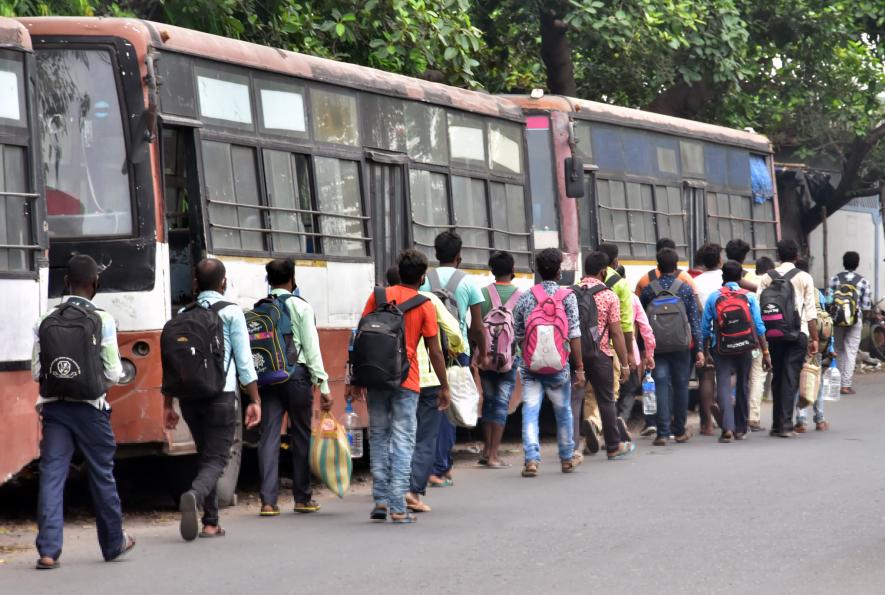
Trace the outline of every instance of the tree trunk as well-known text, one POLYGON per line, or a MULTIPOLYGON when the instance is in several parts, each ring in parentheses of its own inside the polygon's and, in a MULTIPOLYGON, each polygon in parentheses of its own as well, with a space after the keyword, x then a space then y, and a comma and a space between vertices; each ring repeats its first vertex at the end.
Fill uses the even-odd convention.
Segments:
POLYGON ((567 36, 568 27, 563 19, 566 9, 563 2, 554 2, 547 0, 538 0, 540 23, 541 47, 540 53, 546 69, 548 89, 550 93, 575 97, 577 92, 571 48, 567 36))
POLYGON ((660 94, 643 109, 647 111, 688 119, 696 119, 708 102, 714 98, 713 86, 704 81, 693 84, 689 84, 681 80, 674 85, 660 94))

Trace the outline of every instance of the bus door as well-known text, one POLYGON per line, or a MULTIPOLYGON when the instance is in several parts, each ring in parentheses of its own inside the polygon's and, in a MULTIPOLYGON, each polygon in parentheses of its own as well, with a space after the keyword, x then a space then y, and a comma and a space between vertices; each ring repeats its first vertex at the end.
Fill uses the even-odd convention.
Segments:
POLYGON ((170 279, 170 293, 173 312, 177 312, 178 308, 191 302, 193 298, 192 292, 193 266, 206 255, 205 239, 203 233, 197 166, 195 128, 191 126, 174 125, 164 120, 161 130, 161 150, 164 196, 165 224, 169 255, 170 279))
POLYGON ((396 263, 396 259, 401 250, 411 245, 410 215, 406 199, 405 176, 407 159, 405 155, 367 151, 369 176, 369 192, 370 234, 372 238, 372 254, 374 258, 377 284, 386 285, 385 276, 387 269, 396 263))
POLYGON ((687 259, 691 266, 695 266, 694 257, 699 247, 707 241, 706 218, 705 183, 694 180, 684 181, 684 198, 683 207, 688 216, 687 227, 687 259))
POLYGON ((585 164, 583 173, 584 195, 579 201, 579 229, 582 252, 582 257, 591 251, 596 250, 599 244, 599 237, 596 183, 596 166, 585 164))

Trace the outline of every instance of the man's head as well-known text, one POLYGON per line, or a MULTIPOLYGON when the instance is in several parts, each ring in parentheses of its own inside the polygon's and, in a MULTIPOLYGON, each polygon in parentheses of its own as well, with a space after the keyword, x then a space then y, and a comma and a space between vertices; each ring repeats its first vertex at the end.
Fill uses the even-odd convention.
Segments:
POLYGON ((456 233, 451 231, 444 231, 436 236, 434 243, 436 260, 442 265, 448 265, 457 267, 461 261, 462 238, 456 233))
POLYGON ((604 243, 599 245, 599 251, 603 253, 608 257, 608 261, 607 266, 617 269, 619 256, 619 249, 617 245, 613 243, 604 243))
POLYGON ((757 276, 763 275, 775 268, 775 263, 770 257, 764 256, 756 259, 756 272, 757 276))
POLYGON ((656 252, 660 252, 663 248, 669 248, 675 250, 676 248, 676 243, 672 239, 664 237, 658 240, 656 244, 656 252))
POLYGON ((99 276, 102 269, 93 258, 87 255, 75 255, 67 262, 67 270, 65 278, 65 285, 70 294, 86 298, 91 300, 97 292, 99 287, 99 276))
POLYGON ((701 262, 707 271, 716 271, 721 265, 722 261, 721 256, 722 248, 719 244, 713 243, 706 243, 697 251, 701 262))
POLYGON ((267 281, 272 288, 281 288, 289 291, 293 291, 295 286, 295 269, 294 262, 290 259, 274 259, 266 264, 267 281))
POLYGON ((805 272, 809 272, 809 260, 802 258, 800 258, 795 261, 796 268, 800 270, 805 272))
POLYGON ((399 285, 401 281, 398 264, 388 268, 385 275, 386 279, 387 286, 392 286, 399 285))
POLYGON ((423 283, 425 274, 428 267, 428 261, 425 255, 420 251, 413 249, 406 249, 401 252, 398 258, 398 270, 401 284, 406 286, 417 287, 423 283))
POLYGON ((537 252, 535 258, 535 269, 543 281, 559 281, 563 256, 561 251, 556 248, 547 248, 537 252))
POLYGON ((195 284, 197 292, 210 291, 214 291, 224 294, 227 282, 225 265, 219 260, 214 258, 206 258, 197 263, 195 270, 195 284))
POLYGON ((776 243, 777 252, 777 256, 780 262, 795 262, 799 256, 799 245, 794 239, 783 239, 776 243))
POLYGON ((671 248, 662 248, 657 254, 657 262, 659 271, 663 274, 674 274, 677 269, 679 257, 675 249, 671 248))
POLYGON ((727 259, 736 261, 740 263, 744 262, 751 248, 749 244, 742 239, 731 239, 726 245, 725 250, 727 259))
POLYGON ((843 256, 843 266, 845 270, 850 271, 854 271, 858 268, 860 259, 859 253, 854 251, 847 251, 843 256))
POLYGON ((504 251, 494 251, 488 260, 488 265, 491 272, 497 281, 509 281, 513 279, 515 275, 514 268, 515 265, 513 256, 509 253, 504 251))
POLYGON ((604 280, 604 276, 607 268, 609 265, 609 256, 601 250, 589 253, 584 262, 584 270, 585 276, 595 277, 604 280))
POLYGON ((744 272, 741 263, 735 260, 728 260, 722 267, 723 283, 733 282, 736 283, 740 281, 744 272))

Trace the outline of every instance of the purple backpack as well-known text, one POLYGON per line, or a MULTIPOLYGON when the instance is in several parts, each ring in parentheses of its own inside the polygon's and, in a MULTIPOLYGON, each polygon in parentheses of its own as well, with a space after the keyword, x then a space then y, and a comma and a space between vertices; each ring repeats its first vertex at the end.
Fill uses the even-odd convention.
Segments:
POLYGON ((493 282, 487 288, 492 307, 483 319, 484 331, 488 348, 488 356, 485 362, 481 362, 479 367, 484 370, 502 373, 512 370, 515 348, 515 338, 513 316, 513 309, 523 293, 516 289, 506 303, 502 304, 500 295, 493 282))
POLYGON ((538 303, 527 317, 524 347, 524 356, 527 369, 538 374, 555 374, 565 369, 569 356, 568 340, 569 330, 568 318, 564 306, 564 300, 572 291, 567 288, 559 288, 553 296, 548 296, 542 285, 534 285, 531 291, 538 303))

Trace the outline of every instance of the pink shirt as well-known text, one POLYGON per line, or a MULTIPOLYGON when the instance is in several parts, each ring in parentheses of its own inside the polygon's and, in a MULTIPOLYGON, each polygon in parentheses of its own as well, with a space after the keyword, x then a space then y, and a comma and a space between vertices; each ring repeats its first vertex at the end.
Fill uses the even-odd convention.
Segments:
MULTIPOLYGON (((609 334, 609 324, 613 322, 620 325, 620 302, 618 296, 611 290, 603 290, 593 296, 597 306, 598 320, 599 346, 602 352, 611 357, 615 355, 613 351, 609 334)), ((587 277, 581 281, 581 285, 588 287, 592 287, 596 285, 601 285, 604 283, 596 278, 587 277)))
MULTIPOLYGON (((654 352, 656 344, 654 335, 649 323, 648 317, 641 304, 639 297, 633 294, 633 303, 635 327, 639 329, 639 333, 644 343, 644 347, 646 351, 654 352)), ((634 356, 638 363, 640 355, 637 341, 633 341, 633 346, 634 356)))

